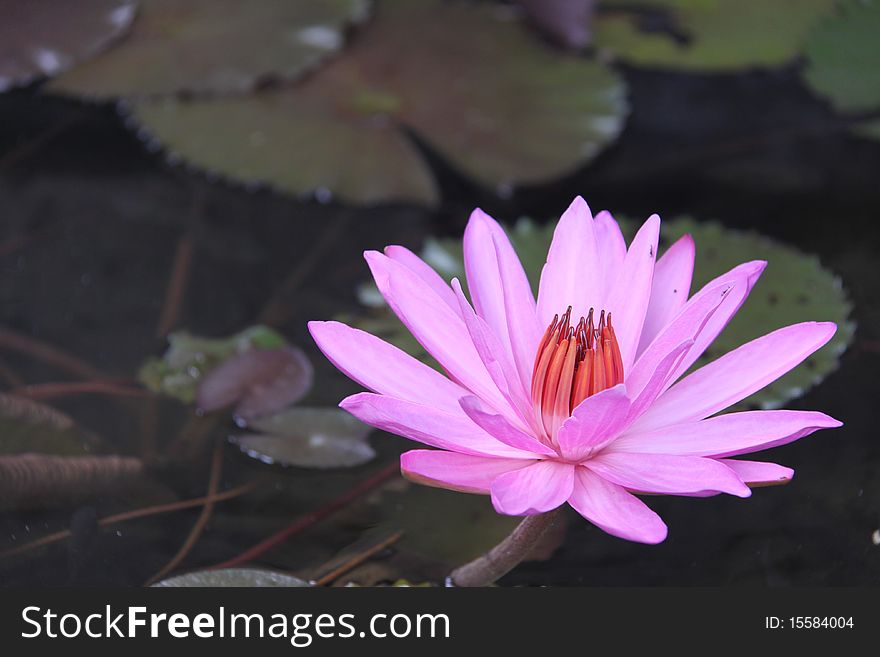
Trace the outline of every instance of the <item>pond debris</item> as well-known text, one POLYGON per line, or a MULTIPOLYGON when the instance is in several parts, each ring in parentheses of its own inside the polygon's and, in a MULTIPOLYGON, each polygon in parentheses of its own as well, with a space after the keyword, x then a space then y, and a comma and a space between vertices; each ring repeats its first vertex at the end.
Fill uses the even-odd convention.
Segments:
POLYGON ((366 439, 373 429, 341 409, 327 408, 293 407, 276 414, 264 417, 245 425, 263 433, 249 433, 230 437, 230 441, 249 456, 267 464, 321 469, 359 466, 372 460, 377 455, 366 439))
POLYGON ((30 453, 12 456, 0 456, 0 509, 4 510, 69 505, 75 501, 90 498, 131 483, 143 470, 143 464, 140 458, 119 456, 56 456, 30 453))
POLYGON ((286 347, 279 349, 254 349, 230 358, 207 374, 198 386, 196 397, 197 406, 201 411, 210 412, 235 404, 234 414, 239 422, 245 422, 280 410, 300 400, 312 387, 314 375, 311 363, 300 349, 293 347, 286 347))

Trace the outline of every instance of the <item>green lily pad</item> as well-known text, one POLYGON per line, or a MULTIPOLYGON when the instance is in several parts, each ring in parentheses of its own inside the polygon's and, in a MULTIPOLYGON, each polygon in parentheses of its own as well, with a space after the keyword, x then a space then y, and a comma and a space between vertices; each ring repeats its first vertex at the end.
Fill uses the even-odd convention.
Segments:
POLYGON ((366 439, 372 428, 338 408, 320 408, 294 407, 273 415, 260 418, 246 425, 260 432, 234 436, 229 440, 248 455, 265 463, 319 469, 354 467, 370 462, 377 455, 366 439))
POLYGON ((0 5, 2 16, 0 23, 0 92, 17 85, 26 84, 39 77, 55 75, 102 50, 127 32, 135 15, 136 5, 133 0, 79 0, 75 2, 58 2, 54 0, 39 0, 13 1, 5 0, 0 5))
POLYGON ((266 570, 251 568, 231 568, 227 569, 197 571, 169 578, 156 583, 153 587, 234 587, 238 588, 257 587, 310 587, 311 584, 299 578, 282 573, 266 570))
MULTIPOLYGON (((818 383, 837 367, 841 355, 853 338, 856 325, 848 319, 852 306, 839 278, 822 267, 818 258, 755 233, 732 231, 715 222, 696 222, 688 217, 664 222, 661 232, 663 245, 669 244, 685 233, 692 234, 697 245, 693 290, 742 262, 757 259, 768 260, 768 266, 746 303, 697 363, 695 368, 751 340, 783 326, 804 321, 835 321, 839 330, 832 340, 798 367, 740 404, 738 408, 754 407, 773 408, 799 396, 818 383)), ((535 291, 556 224, 538 225, 528 219, 520 219, 509 233, 535 291)), ((433 361, 390 311, 383 306, 373 305, 360 317, 343 319, 384 338, 427 363, 434 365, 433 361)), ((463 277, 462 250, 460 239, 426 240, 422 255, 444 278, 463 277)), ((637 226, 634 221, 620 220, 624 233, 631 240, 637 226)), ((374 301, 372 291, 365 285, 358 294, 361 300, 374 301)))
POLYGON ((264 326, 254 326, 227 338, 209 338, 194 336, 184 331, 174 332, 168 336, 169 348, 161 358, 149 358, 141 368, 138 375, 139 380, 151 390, 174 397, 186 403, 191 403, 195 400, 198 386, 206 374, 227 360, 255 349, 281 349, 288 345, 280 334, 264 326))
POLYGON ((880 140, 880 120, 873 120, 859 123, 852 128, 853 132, 858 135, 863 137, 880 140))
POLYGON ((816 21, 834 6, 835 0, 643 0, 602 0, 594 27, 594 44, 631 64, 652 68, 717 71, 734 70, 756 66, 778 66, 793 61, 802 50, 807 34, 816 21))
POLYGON ((374 530, 380 535, 395 531, 404 531, 404 537, 394 546, 412 560, 422 561, 437 571, 438 575, 447 573, 449 569, 476 558, 496 545, 509 535, 522 519, 495 513, 488 495, 467 495, 435 488, 410 484, 402 491, 390 490, 383 493, 381 502, 383 522, 374 530))
POLYGON ((102 56, 74 69, 56 79, 49 87, 53 91, 95 98, 156 96, 180 93, 200 94, 249 92, 265 79, 293 79, 342 47, 345 28, 352 22, 364 20, 369 6, 368 0, 253 0, 249 3, 232 0, 142 0, 139 15, 128 39, 102 56))
POLYGON ((0 393, 0 455, 13 455, 33 453, 62 456, 82 456, 94 453, 99 440, 95 435, 79 426, 71 417, 51 407, 29 399, 7 394, 0 393))
MULTIPOLYGON (((811 34, 807 47, 807 64, 804 70, 804 79, 817 93, 827 98, 838 111, 846 113, 859 113, 880 110, 880 48, 877 43, 880 32, 880 0, 850 0, 841 4, 838 12, 820 23, 811 34)), ((872 122, 855 124, 854 131, 858 134, 876 139, 880 130, 880 123, 876 119, 872 122)))
POLYGON ((141 135, 166 147, 170 157, 233 180, 267 184, 288 193, 303 194, 320 190, 357 203, 374 203, 391 200, 436 203, 438 192, 429 168, 407 135, 410 130, 455 166, 484 185, 499 189, 551 180, 586 162, 620 133, 626 109, 624 82, 603 64, 559 52, 534 38, 519 21, 512 20, 496 7, 429 0, 386 0, 345 51, 300 84, 284 85, 248 97, 188 101, 136 102, 128 110, 141 135))

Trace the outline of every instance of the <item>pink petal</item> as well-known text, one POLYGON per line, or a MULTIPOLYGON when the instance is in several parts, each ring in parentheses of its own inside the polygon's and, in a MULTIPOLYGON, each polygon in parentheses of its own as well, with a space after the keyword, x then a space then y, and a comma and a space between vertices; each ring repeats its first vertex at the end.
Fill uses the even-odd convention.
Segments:
POLYGON ((464 234, 464 262, 470 294, 477 313, 493 331, 508 352, 513 354, 524 387, 530 384, 532 361, 542 329, 537 320, 535 300, 525 272, 504 230, 494 219, 478 209, 472 213, 464 234))
POLYGON ((614 289, 605 301, 604 309, 612 314, 614 328, 619 344, 625 372, 630 370, 635 359, 643 325, 650 300, 654 268, 658 245, 660 225, 660 218, 653 214, 642 226, 631 243, 614 289))
POLYGON ((731 413, 695 422, 674 425, 648 432, 627 434, 621 437, 609 446, 608 450, 642 453, 722 457, 748 453, 790 443, 819 429, 840 427, 843 423, 820 412, 809 411, 774 410, 731 413))
POLYGON ((452 285, 460 307, 460 311, 477 352, 490 376, 514 413, 518 425, 523 429, 531 426, 533 414, 531 401, 526 393, 510 354, 483 319, 477 316, 465 297, 458 280, 453 278, 452 285))
POLYGON ((491 487, 491 494, 494 507, 499 513, 518 516, 523 515, 532 515, 552 510, 564 503, 573 492, 575 465, 553 461, 539 461, 527 467, 503 474, 495 479, 491 487))
POLYGON ((483 365, 461 316, 453 312, 434 291, 408 268, 375 251, 367 251, 365 257, 373 273, 376 284, 389 306, 419 342, 456 381, 497 408, 504 408, 507 404, 483 365))
POLYGON ((548 456, 557 456, 557 452, 534 437, 525 433, 513 425, 500 415, 488 412, 483 408, 479 400, 473 396, 461 398, 460 403, 463 410, 473 422, 497 440, 516 449, 548 456))
POLYGON ((658 260, 655 267, 650 300, 639 344, 638 353, 643 351, 666 324, 667 325, 688 299, 694 270, 695 248, 693 238, 689 235, 685 235, 669 247, 658 260))
POLYGON ((492 458, 482 457, 437 450, 412 450, 401 455, 401 472, 408 479, 416 483, 470 493, 488 494, 492 483, 496 477, 507 472, 527 467, 532 462, 516 459, 492 458))
POLYGON ((338 322, 311 321, 307 326, 318 347, 335 366, 350 378, 372 391, 411 402, 433 405, 460 414, 459 399, 470 393, 440 373, 397 348, 370 334, 338 322))
POLYGON ((727 493, 741 497, 748 497, 752 492, 734 471, 723 463, 709 458, 660 454, 647 454, 611 452, 601 454, 583 464, 604 479, 627 489, 646 493, 669 494, 690 494, 711 491, 727 493))
POLYGON ((627 245, 618 223, 608 211, 600 211, 594 219, 594 229, 597 247, 603 263, 604 293, 603 298, 607 298, 613 289, 622 270, 624 261, 627 251, 627 245))
POLYGON ((575 408, 571 417, 565 421, 558 432, 557 439, 561 450, 566 459, 576 462, 585 458, 618 436, 625 424, 630 406, 630 402, 623 383, 586 398, 586 399, 575 408))
POLYGON ((709 283, 693 297, 701 295, 703 290, 711 290, 716 283, 727 281, 741 283, 734 286, 717 311, 712 314, 696 339, 694 345, 679 365, 675 373, 670 381, 670 385, 685 373, 722 331, 746 300, 751 290, 766 267, 766 261, 752 261, 740 265, 709 283))
POLYGON ((451 288, 431 266, 407 248, 397 245, 389 245, 384 250, 385 255, 394 260, 406 266, 427 284, 454 312, 459 313, 459 305, 451 288))
POLYGON ((638 358, 631 370, 625 373, 625 381, 631 396, 638 395, 654 377, 657 367, 672 352, 676 350, 686 341, 695 341, 707 325, 713 315, 738 286, 744 286, 745 280, 735 281, 723 281, 705 288, 691 299, 661 331, 658 335, 638 358))
POLYGON ((778 485, 788 483, 794 475, 794 471, 790 468, 773 463, 749 461, 734 459, 724 459, 720 461, 733 470, 747 484, 752 487, 758 487, 778 485))
POLYGON ((455 414, 432 406, 414 403, 370 393, 359 393, 344 399, 339 406, 367 424, 430 446, 470 455, 528 459, 536 458, 536 455, 509 446, 497 440, 475 424, 459 409, 455 414))
POLYGON ((500 270, 510 343, 523 386, 527 391, 530 387, 535 355, 545 327, 539 325, 535 300, 528 280, 523 270, 521 263, 510 245, 506 235, 496 233, 493 237, 494 246, 500 270))
POLYGON ((670 351, 659 363, 642 389, 632 401, 625 424, 629 426, 649 408, 664 389, 684 355, 692 348, 693 340, 686 340, 670 351))
POLYGON ((568 503, 588 520, 610 534, 627 540, 651 544, 661 543, 667 537, 667 528, 661 518, 641 501, 622 487, 607 481, 584 467, 577 467, 574 488, 568 503))
POLYGON ((836 330, 836 324, 808 322, 780 329, 746 344, 692 373, 674 385, 657 399, 652 406, 633 426, 633 430, 647 431, 665 426, 708 417, 738 402, 771 383, 796 366, 830 340, 836 330))
POLYGON ((563 314, 568 307, 572 305, 572 317, 575 322, 582 316, 587 316, 590 307, 595 307, 597 313, 604 305, 603 291, 604 287, 601 255, 597 250, 593 218, 586 203, 579 195, 561 217, 557 225, 540 281, 537 308, 539 322, 542 327, 549 326, 555 314, 563 314))

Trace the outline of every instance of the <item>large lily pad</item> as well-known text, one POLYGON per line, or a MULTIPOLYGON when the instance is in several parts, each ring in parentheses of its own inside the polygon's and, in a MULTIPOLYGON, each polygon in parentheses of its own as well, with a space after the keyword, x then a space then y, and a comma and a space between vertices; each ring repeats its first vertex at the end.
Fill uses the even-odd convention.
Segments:
MULTIPOLYGON (((802 394, 820 381, 837 367, 840 356, 852 339, 855 327, 849 319, 851 305, 838 277, 822 267, 818 258, 754 233, 732 231, 715 222, 697 222, 689 218, 681 218, 663 223, 662 242, 667 245, 685 233, 692 233, 697 247, 693 290, 740 263, 755 259, 766 259, 769 264, 760 281, 743 307, 694 367, 699 366, 751 340, 783 326, 804 321, 835 321, 839 330, 831 341, 797 368, 743 402, 740 407, 777 407, 802 394)), ((433 364, 432 360, 385 306, 377 305, 371 286, 363 286, 358 295, 369 308, 362 317, 352 318, 357 325, 386 339, 426 362, 433 364)), ((509 233, 535 290, 538 283, 555 224, 540 226, 527 219, 521 219, 509 233)), ((461 241, 428 239, 423 252, 425 259, 447 279, 463 276, 461 241)), ((621 224, 629 240, 633 237, 637 223, 623 219, 621 224)))
POLYGON ((230 568, 225 569, 197 571, 163 580, 153 585, 155 587, 236 587, 240 588, 257 587, 307 587, 311 586, 307 581, 284 573, 252 568, 230 568))
POLYGON ((91 97, 150 96, 180 93, 229 93, 250 91, 260 82, 269 78, 292 79, 343 46, 343 31, 350 22, 364 19, 369 0, 252 0, 248 2, 233 0, 142 0, 142 8, 129 38, 103 56, 76 68, 54 81, 50 88, 55 91, 91 97))
POLYGON ((562 53, 534 38, 521 24, 490 6, 425 0, 386 0, 346 51, 298 85, 285 85, 247 97, 183 102, 137 102, 129 110, 142 135, 165 146, 171 156, 216 174, 247 182, 262 182, 298 195, 322 188, 351 202, 373 203, 390 199, 434 203, 438 195, 430 170, 405 134, 409 129, 461 170, 488 187, 501 188, 550 180, 590 159, 620 132, 626 107, 622 81, 602 64, 562 53))
POLYGON ((100 51, 128 30, 135 15, 135 2, 131 0, 79 0, 75 2, 59 2, 55 0, 0 0, 0 91, 29 82, 37 77, 54 75, 100 51))
POLYGON ((285 339, 274 331, 264 326, 255 326, 227 338, 207 338, 192 335, 184 331, 174 332, 168 336, 169 348, 161 358, 149 358, 139 371, 139 379, 151 390, 174 397, 186 403, 192 403, 195 399, 198 386, 206 374, 227 360, 256 349, 281 349, 287 346, 285 339))
MULTIPOLYGON (((808 61, 804 73, 805 80, 817 92, 828 99, 837 110, 849 113, 868 112, 880 109, 880 48, 877 43, 880 36, 880 0, 851 0, 841 5, 837 13, 821 22, 811 34, 806 51, 808 61)), ((873 136, 870 128, 857 131, 873 136)))
POLYGON ((405 552, 410 561, 423 562, 425 567, 439 575, 447 573, 450 568, 474 559, 498 544, 521 522, 521 518, 499 515, 494 510, 488 496, 468 495, 424 486, 406 485, 403 492, 384 491, 380 499, 383 521, 375 530, 378 536, 394 531, 404 531, 404 536, 395 546, 398 551, 405 552))
POLYGON ((638 2, 627 0, 602 0, 594 29, 596 46, 609 51, 629 63, 652 68, 722 71, 758 66, 777 66, 793 61, 802 50, 808 32, 818 19, 832 8, 835 0, 642 0, 638 2))
POLYGON ((234 436, 229 439, 248 455, 265 463, 319 469, 353 467, 369 462, 376 455, 366 438, 373 429, 339 408, 320 408, 294 407, 273 415, 257 419, 247 426, 261 432, 234 436))

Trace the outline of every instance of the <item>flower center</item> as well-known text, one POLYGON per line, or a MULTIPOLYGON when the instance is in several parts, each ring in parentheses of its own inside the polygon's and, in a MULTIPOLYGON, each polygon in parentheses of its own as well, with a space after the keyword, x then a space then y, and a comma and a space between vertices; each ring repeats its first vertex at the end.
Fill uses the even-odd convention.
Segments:
POLYGON ((534 411, 538 422, 543 428, 548 438, 553 439, 561 425, 584 399, 605 389, 621 383, 624 377, 623 365, 618 343, 611 321, 611 315, 602 310, 599 316, 598 325, 594 325, 594 309, 590 309, 587 318, 581 317, 576 326, 571 326, 571 306, 560 318, 557 314, 544 333, 535 358, 531 390, 534 411))

